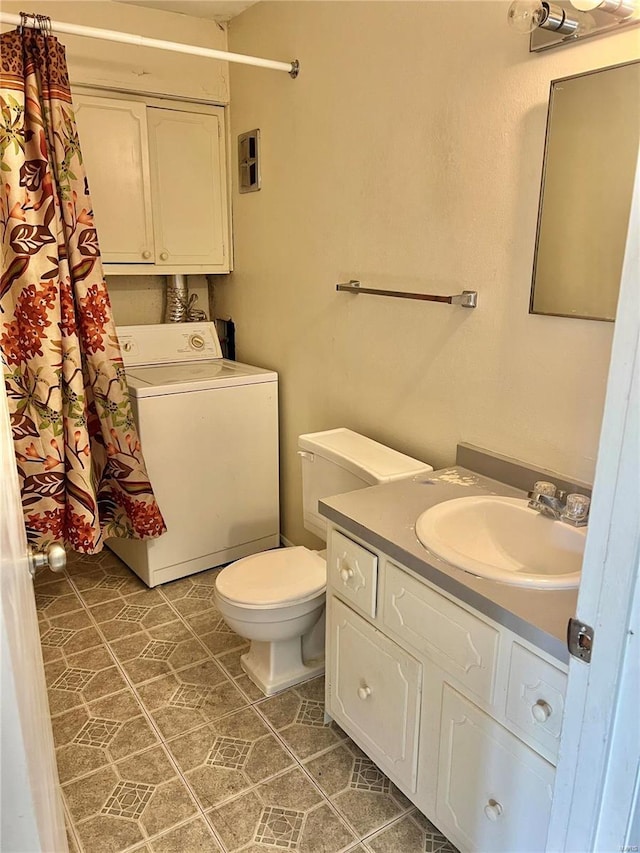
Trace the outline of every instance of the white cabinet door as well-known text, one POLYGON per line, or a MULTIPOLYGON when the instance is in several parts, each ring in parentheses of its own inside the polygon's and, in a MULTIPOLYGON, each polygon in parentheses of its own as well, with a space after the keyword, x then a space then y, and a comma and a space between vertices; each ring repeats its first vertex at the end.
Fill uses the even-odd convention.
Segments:
POLYGON ((152 193, 156 252, 156 265, 168 266, 198 264, 213 267, 222 267, 228 264, 226 240, 227 219, 223 122, 223 110, 213 114, 197 113, 164 108, 149 107, 147 111, 151 160, 152 193))
POLYGON ((468 851, 490 851, 494 853, 539 853, 545 849, 555 773, 553 766, 445 683, 443 689, 439 766, 436 801, 436 824, 457 844, 468 851))
POLYGON ((409 790, 416 791, 418 733, 422 670, 421 664, 334 597, 331 603, 330 701, 329 713, 347 730, 381 769, 409 790))
POLYGON ((75 112, 82 152, 92 201, 103 263, 154 263, 154 253, 146 111, 145 104, 134 101, 78 95, 74 97, 75 112))
POLYGON ((0 452, 2 484, 0 491, 0 594, 1 744, 1 809, 0 850, 36 853, 43 851, 67 852, 61 792, 59 786, 32 580, 28 572, 27 545, 4 386, 0 390, 0 452))

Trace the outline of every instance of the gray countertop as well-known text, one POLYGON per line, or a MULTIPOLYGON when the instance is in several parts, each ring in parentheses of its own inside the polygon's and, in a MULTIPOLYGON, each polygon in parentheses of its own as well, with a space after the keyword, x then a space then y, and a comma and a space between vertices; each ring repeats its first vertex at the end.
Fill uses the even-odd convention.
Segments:
POLYGON ((513 586, 476 577, 441 560, 427 551, 418 540, 415 531, 415 522, 423 511, 440 502, 460 497, 491 494, 512 497, 526 497, 524 492, 461 467, 456 466, 407 480, 368 488, 324 499, 319 503, 320 511, 327 519, 382 551, 391 558, 563 662, 570 660, 566 640, 567 622, 576 612, 577 590, 542 590, 513 586))

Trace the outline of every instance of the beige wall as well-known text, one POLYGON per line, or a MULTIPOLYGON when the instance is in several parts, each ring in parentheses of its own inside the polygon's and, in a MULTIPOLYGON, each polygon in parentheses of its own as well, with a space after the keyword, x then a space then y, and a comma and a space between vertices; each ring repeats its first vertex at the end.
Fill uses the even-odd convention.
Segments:
MULTIPOLYGON (((79 85, 146 93, 225 104, 229 101, 228 63, 148 48, 142 48, 75 36, 60 35, 59 39, 65 46, 72 88, 79 85)), ((22 9, 48 15, 55 21, 104 28, 161 39, 225 50, 227 45, 226 25, 182 15, 101 0, 40 0, 34 5, 8 0, 2 0, 2 11, 17 15, 22 9)), ((109 276, 107 282, 117 325, 159 323, 163 320, 166 277, 162 276, 109 276)), ((209 314, 208 286, 205 276, 188 276, 189 292, 198 294, 197 306, 209 314)), ((7 25, 2 25, 4 31, 12 28, 7 25)))
POLYGON ((216 287, 216 304, 236 320, 239 358, 280 372, 283 533, 294 542, 314 542, 302 529, 296 437, 299 433, 345 425, 440 467, 453 461, 457 441, 464 440, 583 479, 592 479, 602 410, 612 332, 612 324, 528 315, 528 305, 549 83, 554 78, 633 58, 639 53, 637 31, 530 55, 526 39, 512 32, 506 24, 507 3, 481 2, 261 2, 230 22, 230 50, 284 59, 299 57, 303 71, 295 82, 283 74, 232 66, 232 151, 237 134, 259 126, 262 134, 262 191, 234 197, 235 273, 216 287), (471 288, 479 291, 478 309, 335 293, 335 283, 357 277, 366 286, 448 294, 471 288))
MULTIPOLYGON (((107 284, 115 321, 117 326, 155 324, 163 322, 166 307, 165 292, 167 278, 163 276, 107 276, 107 284)), ((199 297, 194 306, 210 316, 207 279, 204 275, 187 276, 190 297, 195 293, 199 297)))

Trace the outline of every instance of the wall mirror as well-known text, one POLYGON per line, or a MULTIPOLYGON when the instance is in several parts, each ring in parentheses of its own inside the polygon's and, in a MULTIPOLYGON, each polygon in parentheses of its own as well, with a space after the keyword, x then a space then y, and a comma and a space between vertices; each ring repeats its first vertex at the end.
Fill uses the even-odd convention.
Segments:
POLYGON ((530 313, 613 321, 615 316, 640 139, 640 60, 552 81, 550 94, 530 305, 530 313))

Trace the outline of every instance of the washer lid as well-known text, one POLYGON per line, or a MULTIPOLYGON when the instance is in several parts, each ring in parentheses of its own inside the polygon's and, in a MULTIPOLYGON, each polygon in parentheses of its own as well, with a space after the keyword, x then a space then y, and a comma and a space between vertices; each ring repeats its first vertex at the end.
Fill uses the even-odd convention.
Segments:
POLYGON ((267 607, 310 598, 322 591, 326 585, 326 561, 316 553, 301 545, 261 552, 242 559, 223 569, 216 581, 216 590, 232 603, 267 607))
POLYGON ((137 397, 146 397, 216 388, 276 381, 278 376, 275 372, 237 362, 224 359, 217 360, 149 366, 134 366, 127 369, 126 374, 130 393, 137 397))
POLYGON ((127 369, 127 375, 152 385, 158 386, 169 385, 191 381, 208 381, 229 373, 228 367, 220 360, 183 365, 167 365, 147 367, 135 367, 127 369))

